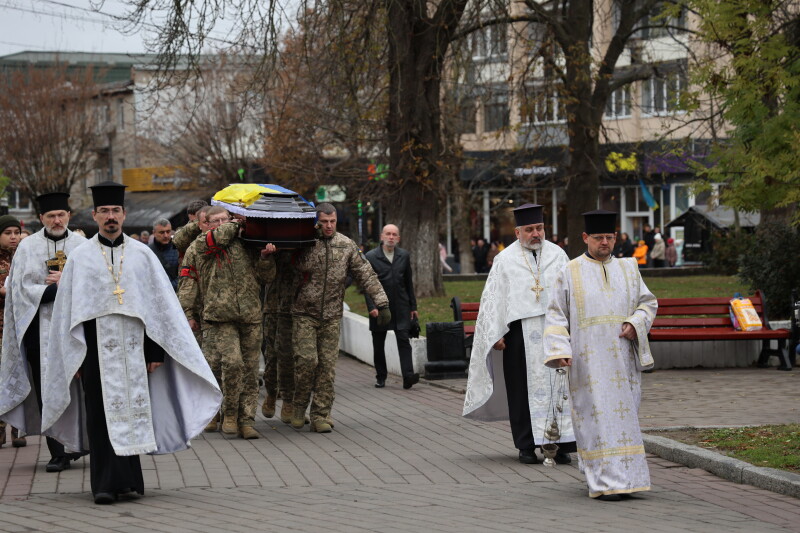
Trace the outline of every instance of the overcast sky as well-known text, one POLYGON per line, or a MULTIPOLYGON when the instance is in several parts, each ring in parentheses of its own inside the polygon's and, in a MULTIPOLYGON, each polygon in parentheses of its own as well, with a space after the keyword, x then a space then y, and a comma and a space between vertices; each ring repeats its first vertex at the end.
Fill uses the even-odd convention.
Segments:
MULTIPOLYGON (((93 12, 91 8, 92 0, 0 0, 0 56, 26 51, 69 51, 142 53, 146 51, 142 35, 124 35, 119 30, 119 24, 113 17, 93 12)), ((124 13, 124 4, 119 0, 107 0, 102 8, 102 12, 113 15, 120 15, 124 13)))

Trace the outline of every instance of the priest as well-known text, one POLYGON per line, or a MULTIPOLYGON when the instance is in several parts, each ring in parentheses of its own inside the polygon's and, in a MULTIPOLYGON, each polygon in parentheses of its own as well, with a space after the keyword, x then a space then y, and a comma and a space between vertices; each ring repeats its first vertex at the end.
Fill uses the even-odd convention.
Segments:
MULTIPOLYGON (((36 201, 42 229, 20 242, 11 267, 7 289, 2 361, 0 365, 0 413, 6 413, 1 417, 21 432, 37 436, 41 431, 41 409, 42 405, 41 368, 48 355, 48 338, 55 299, 66 260, 75 248, 85 242, 85 238, 68 230, 67 226, 70 218, 69 193, 54 192, 37 196, 36 201)), ((63 445, 49 436, 46 440, 51 457, 46 466, 46 472, 59 472, 70 467, 70 461, 80 457, 80 453, 66 453, 63 445)))
POLYGON ((606 501, 617 501, 633 493, 650 489, 649 473, 638 418, 641 390, 641 371, 653 366, 647 335, 657 312, 657 300, 642 281, 635 258, 617 258, 612 255, 616 234, 616 213, 605 211, 584 212, 585 230, 582 236, 588 252, 571 261, 561 273, 552 292, 547 315, 544 342, 547 366, 568 368, 572 392, 572 416, 578 448, 579 467, 586 477, 590 497, 606 501))
POLYGON ((539 463, 534 449, 544 444, 559 443, 555 461, 560 464, 572 462, 569 453, 576 451, 569 414, 569 399, 563 400, 556 371, 545 367, 542 340, 545 312, 558 275, 569 259, 563 250, 545 238, 543 205, 526 204, 514 210, 516 240, 496 256, 483 291, 474 336, 463 415, 478 420, 509 420, 515 446, 519 451, 519 461, 525 464, 539 463), (560 437, 552 439, 545 437, 546 424, 551 424, 554 418, 561 430, 560 437))
POLYGON ((105 182, 91 187, 94 204, 93 217, 99 228, 99 234, 73 251, 63 272, 54 306, 54 318, 50 333, 50 352, 43 374, 43 401, 42 426, 46 433, 63 442, 68 450, 90 450, 91 487, 96 504, 112 503, 120 494, 144 491, 139 453, 162 454, 187 449, 190 439, 200 433, 218 410, 221 402, 220 390, 194 338, 163 267, 146 245, 124 235, 121 230, 125 219, 124 186, 113 182, 105 182))

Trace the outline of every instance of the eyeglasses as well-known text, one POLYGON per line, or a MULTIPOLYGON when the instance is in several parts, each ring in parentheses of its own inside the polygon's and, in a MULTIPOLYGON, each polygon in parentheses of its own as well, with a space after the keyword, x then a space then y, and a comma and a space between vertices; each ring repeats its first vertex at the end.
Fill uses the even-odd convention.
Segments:
POLYGON ((610 241, 608 242, 615 240, 616 236, 612 234, 613 235, 590 235, 590 238, 597 242, 610 241))

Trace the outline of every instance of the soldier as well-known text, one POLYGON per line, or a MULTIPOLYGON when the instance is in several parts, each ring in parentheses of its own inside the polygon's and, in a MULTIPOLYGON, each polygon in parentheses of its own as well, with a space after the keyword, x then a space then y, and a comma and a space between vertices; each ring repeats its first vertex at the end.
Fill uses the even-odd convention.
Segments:
MULTIPOLYGON (((275 273, 274 259, 267 257, 275 251, 274 245, 268 244, 261 252, 260 257, 244 247, 238 237, 240 228, 238 220, 233 220, 223 207, 214 206, 207 211, 207 220, 210 230, 196 240, 187 252, 187 256, 195 253, 196 263, 190 266, 184 257, 183 269, 194 269, 197 283, 187 285, 187 289, 179 294, 182 306, 192 328, 198 328, 197 319, 192 313, 197 298, 202 298, 202 320, 203 352, 216 378, 222 384, 223 400, 223 433, 236 434, 245 439, 260 438, 253 428, 258 400, 258 361, 262 339, 261 318, 261 285, 272 280, 275 273)), ((213 419, 205 429, 212 429, 213 419)))
POLYGON ((275 255, 276 269, 276 278, 269 286, 265 295, 264 316, 264 355, 265 367, 263 376, 266 392, 266 396, 261 413, 267 418, 272 418, 275 413, 278 394, 283 399, 280 416, 281 421, 287 424, 291 422, 292 412, 292 400, 294 392, 294 361, 291 336, 292 328, 291 306, 298 283, 297 273, 292 264, 293 251, 282 251, 275 255))
POLYGON ((337 216, 334 206, 328 203, 321 203, 316 208, 321 235, 315 245, 298 256, 295 265, 300 275, 300 282, 292 308, 292 334, 295 365, 295 386, 291 424, 294 429, 302 429, 305 423, 305 411, 311 400, 311 430, 320 433, 331 432, 333 425, 330 416, 334 395, 334 379, 346 278, 349 274, 373 301, 379 311, 378 324, 385 327, 391 320, 388 299, 373 269, 363 256, 355 242, 336 231, 337 216))
MULTIPOLYGON (((200 325, 202 312, 202 301, 200 297, 200 291, 188 286, 195 284, 197 280, 196 271, 193 266, 197 263, 196 252, 196 247, 190 247, 191 243, 201 234, 209 230, 206 218, 206 213, 212 207, 205 205, 196 211, 196 220, 179 229, 172 241, 183 256, 179 270, 178 287, 179 300, 184 301, 180 296, 181 292, 186 293, 185 298, 195 298, 194 306, 187 314, 187 318, 192 326, 195 338, 202 349, 202 334, 200 325), (180 246, 176 245, 176 240, 180 242, 180 246), (192 238, 191 242, 185 242, 192 238), (185 267, 182 265, 190 265, 185 267), (187 293, 191 292, 191 296, 187 293)), ((217 431, 218 420, 212 420, 210 424, 210 431, 217 431)))
MULTIPOLYGON (((206 215, 210 207, 203 202, 204 205, 200 207, 192 214, 190 214, 190 222, 177 230, 173 237, 173 242, 180 254, 184 254, 188 248, 200 234, 208 230, 206 222, 206 215)), ((194 202, 189 206, 191 207, 198 202, 194 202)))

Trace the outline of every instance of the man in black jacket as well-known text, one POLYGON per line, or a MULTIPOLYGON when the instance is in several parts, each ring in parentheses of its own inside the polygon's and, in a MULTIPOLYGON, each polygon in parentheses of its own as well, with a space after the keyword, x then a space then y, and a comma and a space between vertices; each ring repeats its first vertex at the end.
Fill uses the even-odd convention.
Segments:
POLYGON ((378 277, 388 298, 392 318, 388 326, 378 326, 377 322, 378 310, 370 298, 365 296, 370 316, 370 331, 372 332, 376 378, 375 388, 384 388, 387 375, 385 351, 385 338, 388 330, 394 330, 397 342, 404 389, 409 389, 419 381, 419 374, 414 373, 409 333, 412 318, 418 318, 409 253, 397 246, 400 240, 399 228, 391 223, 383 228, 381 235, 381 245, 365 255, 378 277))

